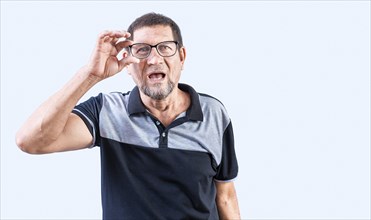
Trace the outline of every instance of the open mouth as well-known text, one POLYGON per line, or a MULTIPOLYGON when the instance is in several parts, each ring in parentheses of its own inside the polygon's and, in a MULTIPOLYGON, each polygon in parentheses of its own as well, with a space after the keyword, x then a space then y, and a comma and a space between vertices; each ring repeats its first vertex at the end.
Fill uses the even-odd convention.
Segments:
POLYGON ((164 77, 165 79, 165 74, 163 73, 152 73, 148 75, 149 79, 157 81, 162 80, 164 77))

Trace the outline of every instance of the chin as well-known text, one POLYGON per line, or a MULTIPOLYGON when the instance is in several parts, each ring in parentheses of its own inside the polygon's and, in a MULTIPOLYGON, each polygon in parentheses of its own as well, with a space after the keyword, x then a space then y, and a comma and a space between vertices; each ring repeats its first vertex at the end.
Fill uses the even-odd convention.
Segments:
POLYGON ((171 92, 172 92, 174 88, 174 84, 169 83, 167 86, 168 87, 163 88, 162 84, 158 83, 160 84, 156 84, 153 86, 143 86, 141 87, 141 91, 146 95, 153 99, 158 100, 162 100, 168 97, 171 92))

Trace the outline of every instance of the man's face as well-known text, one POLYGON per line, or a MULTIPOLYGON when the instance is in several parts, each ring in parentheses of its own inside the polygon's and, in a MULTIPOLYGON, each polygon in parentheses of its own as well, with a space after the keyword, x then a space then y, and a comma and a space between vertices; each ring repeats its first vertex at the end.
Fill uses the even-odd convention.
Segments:
MULTIPOLYGON (((152 98, 152 99, 161 100, 168 96, 178 84, 185 58, 185 47, 176 52, 174 56, 168 57, 163 57, 158 54, 156 48, 152 48, 150 55, 146 58, 140 60, 140 63, 133 63, 128 66, 129 73, 132 75, 134 81, 137 85, 142 93, 152 98)), ((157 25, 155 26, 141 28, 134 31, 134 43, 144 43, 152 45, 155 45, 161 42, 168 41, 173 41, 174 39, 170 26, 157 25)))

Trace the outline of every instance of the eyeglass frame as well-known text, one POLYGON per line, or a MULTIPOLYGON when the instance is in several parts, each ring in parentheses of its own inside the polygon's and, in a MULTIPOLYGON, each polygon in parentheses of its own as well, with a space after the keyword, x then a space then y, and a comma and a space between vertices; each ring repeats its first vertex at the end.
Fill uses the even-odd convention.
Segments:
POLYGON ((146 43, 135 43, 127 47, 128 49, 128 50, 133 57, 140 59, 144 59, 148 58, 152 51, 152 48, 156 48, 157 53, 162 57, 169 57, 174 56, 179 48, 179 42, 177 41, 162 41, 164 42, 160 42, 155 45, 151 45, 146 43), (139 45, 137 44, 142 44, 147 45, 151 47, 150 50, 150 51, 146 57, 140 58, 137 57, 133 55, 132 51, 132 47, 135 45, 139 45), (157 47, 159 45, 163 43, 169 43, 167 42, 171 42, 176 44, 176 48, 174 54, 167 56, 163 56, 159 51, 157 47))

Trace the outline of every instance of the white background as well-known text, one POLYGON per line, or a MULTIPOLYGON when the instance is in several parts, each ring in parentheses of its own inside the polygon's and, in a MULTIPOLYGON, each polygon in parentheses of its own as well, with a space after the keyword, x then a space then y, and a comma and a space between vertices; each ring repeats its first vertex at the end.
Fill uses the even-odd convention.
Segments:
MULTIPOLYGON (((242 219, 370 219, 370 1, 272 1, 222 2, 118 2, 59 1, 21 2, 1 1, 1 219, 101 219, 99 149, 95 149, 64 153, 36 156, 23 153, 15 145, 14 138, 16 131, 36 107, 49 96, 60 88, 88 60, 98 33, 106 29, 126 29, 135 18, 145 13, 153 11, 162 13, 174 19, 181 28, 188 55, 181 82, 189 83, 200 92, 207 93, 221 100, 227 108, 234 125, 236 146, 240 168, 239 176, 235 183, 238 193, 242 219)), ((100 92, 120 91, 127 92, 135 85, 125 71, 99 84, 86 94, 83 100, 100 92)))

